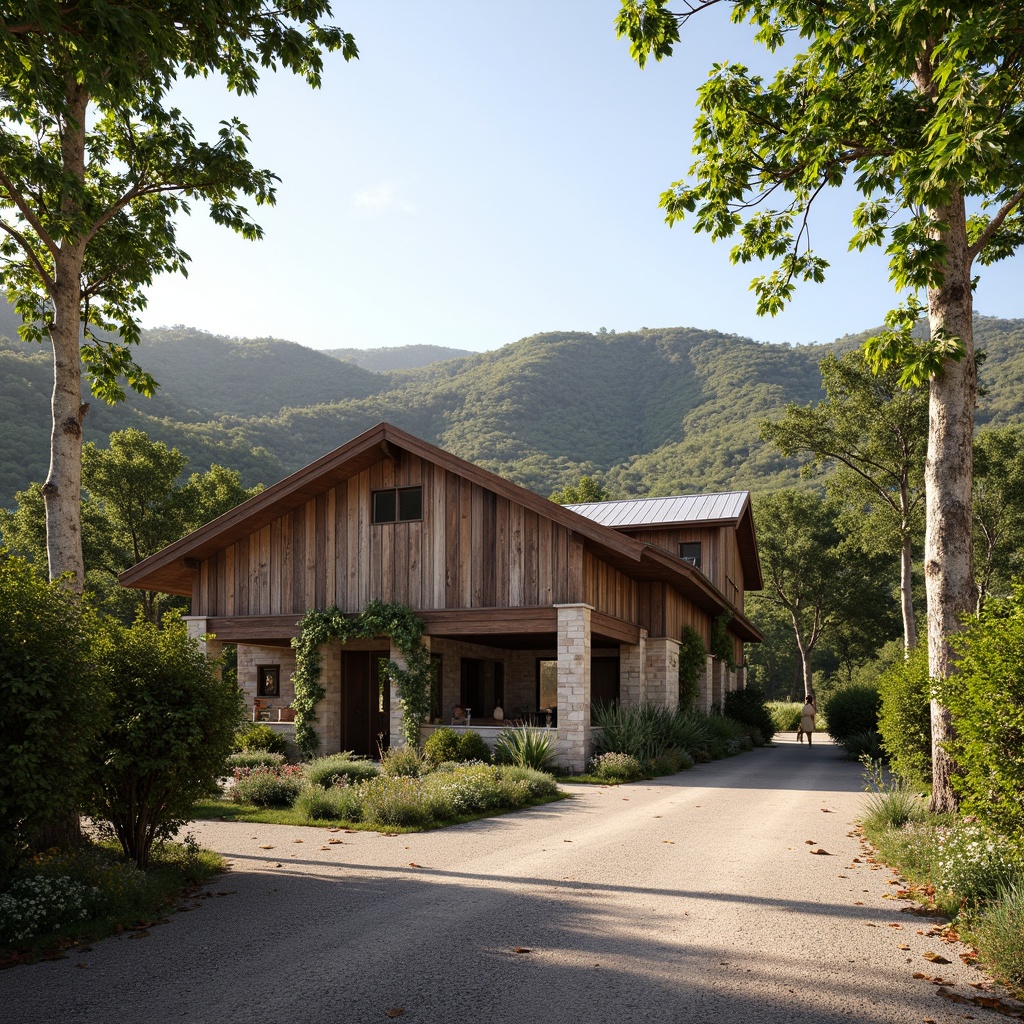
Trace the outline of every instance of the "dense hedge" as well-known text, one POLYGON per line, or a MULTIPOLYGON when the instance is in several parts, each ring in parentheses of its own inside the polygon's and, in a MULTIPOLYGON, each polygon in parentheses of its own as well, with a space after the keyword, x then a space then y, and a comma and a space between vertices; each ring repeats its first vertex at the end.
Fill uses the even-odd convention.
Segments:
POLYGON ((842 744, 851 736, 858 733, 877 731, 880 699, 878 691, 875 686, 863 685, 851 685, 834 691, 826 698, 823 709, 828 723, 828 733, 836 743, 842 744))
POLYGON ((932 761, 930 699, 927 646, 923 644, 905 661, 899 661, 888 668, 878 679, 881 707, 878 719, 878 729, 892 769, 899 776, 916 785, 926 785, 931 783, 932 761))
POLYGON ((753 685, 741 690, 729 692, 725 698, 723 711, 726 716, 734 720, 759 730, 765 742, 770 742, 776 731, 774 720, 767 703, 765 692, 760 686, 753 685))
POLYGON ((1008 836, 1024 835, 1024 652, 1024 589, 1018 589, 1012 600, 988 602, 981 617, 951 641, 959 656, 958 674, 940 683, 940 700, 953 714, 957 735, 948 746, 960 770, 952 779, 963 800, 963 807, 1008 836))

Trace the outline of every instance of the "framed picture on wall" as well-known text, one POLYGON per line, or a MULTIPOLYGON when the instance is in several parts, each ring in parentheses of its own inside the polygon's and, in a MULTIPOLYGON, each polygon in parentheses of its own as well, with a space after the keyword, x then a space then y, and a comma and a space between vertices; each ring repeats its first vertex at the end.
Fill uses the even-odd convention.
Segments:
POLYGON ((280 697, 280 665, 262 665, 257 667, 258 676, 257 683, 257 697, 280 697))

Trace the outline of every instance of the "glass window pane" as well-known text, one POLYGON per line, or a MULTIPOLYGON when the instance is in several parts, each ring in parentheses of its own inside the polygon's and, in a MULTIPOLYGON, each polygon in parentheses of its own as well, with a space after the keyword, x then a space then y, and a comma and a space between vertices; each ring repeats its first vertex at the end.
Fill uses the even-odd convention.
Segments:
POLYGON ((538 709, 557 708, 557 660, 540 660, 538 664, 538 709))
POLYGON ((385 523, 394 522, 396 518, 396 492, 392 490, 374 492, 373 498, 373 523, 385 523))
POLYGON ((413 488, 405 488, 398 491, 398 519, 401 521, 422 520, 422 491, 420 487, 413 488))
POLYGON ((691 563, 697 568, 701 568, 701 542, 684 542, 679 544, 680 550, 679 554, 681 558, 691 563))

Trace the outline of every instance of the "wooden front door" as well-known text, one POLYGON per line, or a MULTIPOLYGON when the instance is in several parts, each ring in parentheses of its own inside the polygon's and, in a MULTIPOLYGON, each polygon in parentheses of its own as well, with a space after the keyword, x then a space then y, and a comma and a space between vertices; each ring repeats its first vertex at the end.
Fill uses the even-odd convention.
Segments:
POLYGON ((390 651, 342 651, 341 710, 341 749, 373 757, 378 755, 378 744, 383 750, 388 748, 390 714, 388 681, 379 670, 380 659, 389 660, 390 651))

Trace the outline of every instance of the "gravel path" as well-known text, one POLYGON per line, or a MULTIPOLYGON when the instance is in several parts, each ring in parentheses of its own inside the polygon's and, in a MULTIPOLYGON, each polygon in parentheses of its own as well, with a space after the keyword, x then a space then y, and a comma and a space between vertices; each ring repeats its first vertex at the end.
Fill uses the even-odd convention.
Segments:
POLYGON ((949 980, 951 989, 966 996, 983 976, 960 962, 962 948, 927 934, 933 922, 906 912, 889 870, 869 864, 852 827, 861 802, 860 772, 823 741, 810 750, 786 735, 776 745, 662 780, 619 787, 572 787, 575 799, 431 833, 394 836, 219 822, 198 823, 192 829, 202 843, 227 855, 233 868, 210 888, 213 894, 140 938, 127 933, 69 958, 0 972, 0 1019, 16 1024, 129 1024, 167 1021, 352 1024, 398 1017, 415 1024, 512 1022, 767 1022, 773 1024, 952 1022, 989 1013, 950 1002, 915 971, 949 980), (941 966, 922 958, 932 950, 953 962, 941 966))

